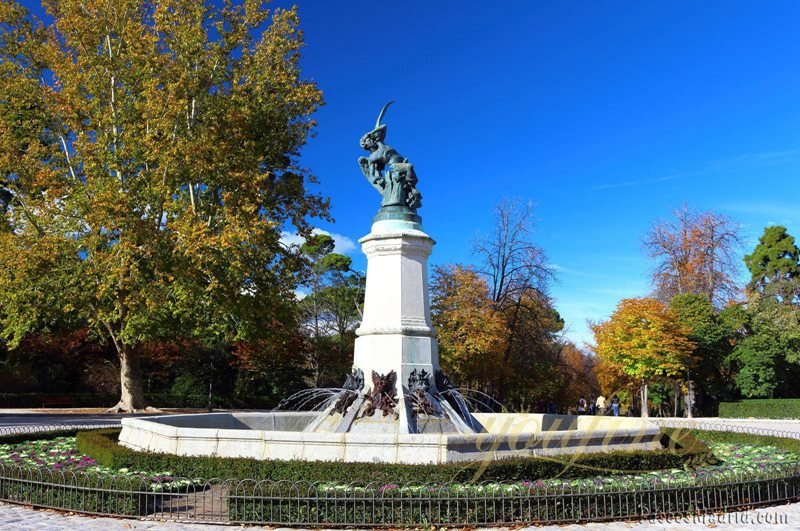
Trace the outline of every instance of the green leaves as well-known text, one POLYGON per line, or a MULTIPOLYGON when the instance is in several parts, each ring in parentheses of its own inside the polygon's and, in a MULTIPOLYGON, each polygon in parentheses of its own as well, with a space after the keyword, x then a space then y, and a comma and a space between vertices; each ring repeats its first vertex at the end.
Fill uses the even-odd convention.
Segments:
POLYGON ((608 321, 592 325, 596 346, 596 352, 605 366, 610 370, 626 376, 634 382, 641 380, 646 381, 679 377, 685 370, 687 364, 692 362, 691 356, 695 345, 687 336, 688 330, 679 322, 676 314, 669 308, 655 299, 647 298, 622 300, 608 321))
POLYGON ((789 235, 785 227, 781 226, 770 226, 765 228, 757 246, 751 254, 745 256, 744 260, 751 274, 751 280, 748 287, 760 296, 774 298, 786 304, 790 304, 797 301, 798 294, 800 294, 800 250, 795 244, 794 238, 789 235))
POLYGON ((260 339, 269 336, 271 323, 296 323, 292 294, 307 265, 278 242, 285 224, 307 231, 309 217, 327 217, 327 200, 306 190, 313 177, 296 160, 314 124, 311 115, 323 101, 319 89, 302 78, 297 61, 303 45, 296 10, 267 12, 260 1, 226 6, 192 0, 62 0, 45 3, 54 25, 45 29, 14 2, 3 3, 0 55, 0 185, 4 231, 0 231, 0 323, 2 334, 14 340, 56 318, 85 322, 135 355, 136 345, 157 338, 192 337, 208 342, 260 339))

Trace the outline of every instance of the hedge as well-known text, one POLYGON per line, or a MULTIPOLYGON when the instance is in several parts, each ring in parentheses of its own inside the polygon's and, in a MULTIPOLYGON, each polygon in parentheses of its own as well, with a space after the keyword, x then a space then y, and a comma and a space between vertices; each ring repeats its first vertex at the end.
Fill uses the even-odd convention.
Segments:
POLYGON ((144 492, 144 488, 132 487, 139 492, 111 491, 109 483, 101 478, 89 475, 77 476, 77 484, 72 475, 48 474, 37 474, 33 479, 21 471, 16 474, 7 474, 0 483, 0 499, 13 502, 79 512, 128 516, 144 516, 151 512, 157 503, 157 495, 144 492))
POLYGON ((758 418, 781 419, 800 419, 800 399, 751 399, 734 402, 723 402, 719 404, 719 417, 724 418, 758 418))
POLYGON ((135 470, 171 470, 175 476, 229 479, 253 479, 322 481, 347 483, 370 481, 388 483, 430 482, 434 483, 467 482, 478 478, 482 481, 527 480, 557 477, 578 478, 594 476, 600 473, 634 472, 681 468, 689 461, 697 462, 710 454, 709 449, 697 440, 688 446, 685 441, 659 451, 627 451, 555 457, 533 457, 504 459, 486 464, 478 462, 435 465, 422 465, 264 460, 245 458, 191 457, 133 451, 118 444, 119 428, 77 432, 77 446, 80 452, 93 458, 100 464, 116 469, 123 468, 135 470))
POLYGON ((441 499, 435 492, 429 496, 359 495, 345 490, 338 496, 312 497, 308 500, 288 499, 272 493, 257 493, 255 498, 248 492, 231 495, 228 512, 231 523, 284 525, 299 526, 303 525, 412 526, 417 528, 473 526, 477 525, 563 523, 674 516, 723 511, 749 506, 760 501, 783 501, 779 493, 796 492, 800 484, 798 475, 786 478, 756 480, 746 483, 714 484, 674 489, 657 488, 653 490, 609 492, 531 493, 524 492, 514 495, 493 495, 455 496, 449 492, 441 499))

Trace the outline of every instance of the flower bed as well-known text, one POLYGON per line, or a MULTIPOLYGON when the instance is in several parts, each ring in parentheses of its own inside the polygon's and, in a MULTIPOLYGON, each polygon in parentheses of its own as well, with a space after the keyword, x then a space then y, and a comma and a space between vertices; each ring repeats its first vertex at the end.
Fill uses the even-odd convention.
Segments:
POLYGON ((694 469, 673 469, 633 474, 610 474, 579 478, 554 478, 507 482, 416 484, 375 483, 358 485, 331 482, 280 484, 264 481, 240 485, 231 493, 229 513, 231 521, 240 523, 329 524, 359 523, 370 525, 414 525, 424 521, 442 524, 471 524, 588 521, 718 510, 790 498, 797 493, 800 486, 800 455, 773 446, 763 447, 726 443, 713 443, 709 446, 721 461, 694 469))
MULTIPOLYGON (((226 522, 307 525, 419 525, 423 523, 465 525, 584 521, 715 511, 792 499, 800 493, 800 454, 780 447, 717 441, 709 444, 719 464, 622 474, 600 469, 593 475, 586 470, 578 477, 561 476, 509 481, 457 481, 426 483, 379 482, 368 483, 254 480, 235 479, 212 481, 181 479, 167 471, 106 467, 78 450, 74 435, 0 444, 0 499, 90 513, 137 517, 160 512, 171 502, 214 486, 226 522)), ((203 519, 197 515, 185 518, 203 519)))
POLYGON ((46 507, 98 514, 110 514, 135 517, 152 513, 159 504, 158 493, 186 492, 198 481, 173 477, 169 471, 161 472, 115 469, 98 465, 94 459, 77 451, 75 436, 51 436, 44 439, 8 442, 0 445, 0 499, 46 507))
POLYGON ((176 478, 171 471, 138 471, 125 468, 115 469, 97 464, 93 458, 81 454, 77 448, 76 436, 63 436, 45 440, 33 440, 9 444, 0 444, 0 462, 24 467, 41 468, 55 472, 89 473, 99 478, 112 476, 116 479, 127 478, 139 482, 151 492, 179 491, 202 481, 176 478))
MULTIPOLYGON (((502 492, 512 493, 559 489, 606 490, 633 489, 649 486, 655 482, 665 485, 688 486, 698 479, 723 481, 737 478, 747 474, 772 473, 785 468, 800 467, 800 455, 777 447, 718 442, 710 442, 709 447, 721 463, 699 467, 695 470, 673 469, 626 474, 602 472, 593 476, 578 478, 532 478, 515 482, 449 483, 435 486, 435 492, 483 493, 502 492)), ((63 436, 47 440, 34 440, 0 445, 0 463, 68 472, 90 472, 99 476, 125 477, 143 481, 150 491, 174 491, 188 486, 201 480, 177 479, 171 471, 135 470, 98 465, 93 458, 81 454, 77 448, 75 436, 63 436)), ((423 487, 410 485, 401 487, 394 483, 384 483, 358 489, 376 488, 385 495, 400 494, 408 492, 422 492, 418 489, 431 489, 430 484, 423 487)), ((328 482, 315 482, 315 488, 320 492, 336 492, 346 488, 352 489, 351 483, 328 482)))

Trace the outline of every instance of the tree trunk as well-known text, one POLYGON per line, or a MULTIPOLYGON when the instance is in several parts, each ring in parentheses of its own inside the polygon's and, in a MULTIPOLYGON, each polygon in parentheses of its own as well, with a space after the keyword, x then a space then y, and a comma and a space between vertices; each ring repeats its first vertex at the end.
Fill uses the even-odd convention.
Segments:
POLYGON ((675 398, 674 407, 674 411, 673 416, 676 417, 678 416, 680 399, 681 399, 681 394, 680 383, 676 382, 674 386, 674 394, 675 398))
POLYGON ((146 409, 147 406, 144 395, 139 353, 137 350, 121 342, 117 344, 118 355, 120 362, 120 376, 121 396, 118 404, 109 410, 111 412, 132 412, 146 409))
POLYGON ((649 418, 648 403, 648 388, 647 383, 643 381, 641 388, 641 418, 649 418))

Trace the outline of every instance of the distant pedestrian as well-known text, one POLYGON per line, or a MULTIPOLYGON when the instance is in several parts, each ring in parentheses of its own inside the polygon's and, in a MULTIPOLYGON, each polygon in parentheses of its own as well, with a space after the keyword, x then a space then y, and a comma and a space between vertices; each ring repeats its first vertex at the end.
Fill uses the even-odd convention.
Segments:
POLYGON ((550 401, 547 406, 547 413, 550 414, 557 414, 557 408, 556 404, 552 401, 550 401))
POLYGON ((577 412, 578 415, 585 415, 587 411, 587 403, 586 399, 582 396, 581 396, 578 401, 577 412))
POLYGON ((595 415, 596 413, 596 406, 595 399, 594 395, 590 395, 589 401, 588 404, 588 411, 590 415, 595 415))
POLYGON ((612 412, 613 416, 619 416, 620 408, 620 401, 617 395, 615 394, 614 394, 611 400, 611 404, 612 412))
POLYGON ((601 416, 605 414, 605 402, 606 402, 605 398, 602 394, 596 398, 596 408, 597 414, 601 416))

